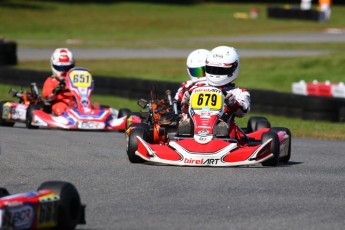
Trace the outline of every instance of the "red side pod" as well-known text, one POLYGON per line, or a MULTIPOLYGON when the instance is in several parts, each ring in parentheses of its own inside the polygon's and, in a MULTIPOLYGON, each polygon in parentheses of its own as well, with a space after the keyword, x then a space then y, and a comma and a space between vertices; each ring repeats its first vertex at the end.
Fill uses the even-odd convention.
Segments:
POLYGON ((171 148, 166 145, 159 145, 155 144, 157 145, 150 145, 150 146, 157 156, 158 157, 161 159, 168 160, 177 161, 181 161, 182 159, 182 157, 175 151, 171 148))
POLYGON ((259 145, 257 146, 250 146, 243 148, 239 148, 231 152, 223 158, 223 161, 226 162, 239 162, 248 160, 253 153, 261 146, 259 145))

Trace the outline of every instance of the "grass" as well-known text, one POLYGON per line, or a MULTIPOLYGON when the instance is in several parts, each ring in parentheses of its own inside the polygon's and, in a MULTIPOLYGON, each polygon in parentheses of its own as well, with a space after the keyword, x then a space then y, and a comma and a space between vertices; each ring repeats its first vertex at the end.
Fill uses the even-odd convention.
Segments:
MULTIPOLYGON (((0 2, 0 35, 7 39, 20 40, 20 45, 31 46, 58 46, 62 45, 96 47, 102 46, 111 47, 177 47, 185 47, 187 38, 236 36, 273 33, 320 31, 332 27, 344 27, 344 20, 342 16, 345 11, 344 7, 336 6, 332 7, 332 19, 327 23, 319 23, 311 21, 291 20, 274 20, 267 18, 267 4, 225 4, 208 3, 193 5, 155 4, 143 3, 116 3, 100 4, 94 3, 72 4, 40 0, 33 1, 19 0, 6 0, 0 2), (248 13, 254 6, 260 10, 260 16, 258 20, 244 19, 238 19, 233 17, 236 12, 243 12, 248 13)), ((199 45, 214 46, 211 41, 203 44, 194 44, 199 45)), ((194 42, 190 40, 187 44, 193 46, 194 42)))
MULTIPOLYGON (((225 3, 221 4, 209 3, 190 6, 180 5, 136 3, 127 3, 99 4, 95 3, 71 4, 46 1, 4 0, 0 3, 0 37, 10 40, 16 40, 20 47, 47 47, 53 49, 57 47, 84 48, 106 47, 129 48, 181 48, 188 49, 205 48, 210 49, 219 45, 230 45, 241 49, 330 50, 331 54, 307 57, 267 58, 241 58, 241 69, 237 85, 251 89, 266 89, 290 92, 292 82, 301 80, 310 81, 316 79, 320 81, 328 80, 335 82, 344 81, 345 42, 333 43, 313 43, 305 44, 283 43, 229 42, 220 43, 215 39, 224 37, 321 31, 331 28, 337 28, 344 29, 345 21, 344 15, 345 11, 345 6, 333 6, 331 20, 326 23, 319 23, 311 21, 288 20, 276 20, 267 18, 266 14, 267 4, 235 4, 225 3), (256 20, 246 20, 233 18, 235 12, 249 12, 252 7, 257 7, 260 11, 260 17, 256 20), (207 38, 195 41, 199 38, 207 38)), ((173 59, 137 59, 105 60, 77 60, 77 65, 89 68, 94 76, 101 75, 115 77, 148 79, 181 82, 187 79, 184 57, 173 59)), ((265 114, 249 114, 267 116, 273 126, 282 126, 289 127, 295 137, 307 137, 327 139, 345 140, 345 125, 337 123, 293 119, 265 114)), ((93 95, 93 101, 98 101, 116 108, 126 107, 138 111, 137 101, 110 96, 93 95)), ((16 68, 43 70, 50 70, 48 56, 47 61, 20 61, 16 68)), ((9 99, 6 93, 11 86, 7 85, 0 85, 0 99, 9 99)), ((241 126, 245 126, 247 118, 237 120, 241 126)))

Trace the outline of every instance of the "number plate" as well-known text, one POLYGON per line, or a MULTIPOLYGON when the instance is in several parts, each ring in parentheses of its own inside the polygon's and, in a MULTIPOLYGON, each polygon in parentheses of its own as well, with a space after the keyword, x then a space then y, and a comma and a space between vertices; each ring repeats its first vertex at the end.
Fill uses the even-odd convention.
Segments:
POLYGON ((91 86, 92 82, 92 78, 91 74, 87 71, 83 70, 73 70, 69 75, 70 80, 73 86, 81 88, 87 88, 91 86))
POLYGON ((223 106, 223 95, 220 90, 214 89, 216 88, 202 88, 194 90, 191 96, 191 107, 194 109, 207 109, 205 108, 212 110, 221 110, 223 106))

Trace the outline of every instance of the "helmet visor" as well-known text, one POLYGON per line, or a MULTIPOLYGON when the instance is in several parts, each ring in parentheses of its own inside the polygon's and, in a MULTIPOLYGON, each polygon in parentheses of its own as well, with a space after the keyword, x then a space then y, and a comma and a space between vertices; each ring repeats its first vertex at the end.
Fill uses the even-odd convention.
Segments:
POLYGON ((193 77, 198 77, 196 78, 204 77, 205 75, 205 67, 198 67, 194 68, 188 68, 188 70, 189 74, 193 77))
POLYGON ((74 67, 73 63, 72 65, 59 65, 61 66, 57 65, 53 65, 53 68, 58 71, 61 72, 67 72, 72 68, 74 67))
POLYGON ((206 66, 206 71, 208 74, 215 75, 223 75, 232 76, 237 67, 237 62, 234 63, 230 65, 232 66, 226 67, 220 67, 210 66, 206 66))

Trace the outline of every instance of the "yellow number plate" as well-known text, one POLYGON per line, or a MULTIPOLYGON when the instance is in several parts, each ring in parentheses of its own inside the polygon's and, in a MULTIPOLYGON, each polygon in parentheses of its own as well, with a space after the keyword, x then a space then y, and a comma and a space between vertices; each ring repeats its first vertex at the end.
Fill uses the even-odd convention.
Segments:
POLYGON ((209 108, 211 110, 218 110, 222 109, 223 103, 222 94, 215 92, 195 92, 197 93, 193 93, 191 99, 191 107, 195 109, 209 108))
POLYGON ((69 75, 69 77, 73 86, 77 87, 86 88, 90 87, 92 83, 92 76, 88 71, 82 70, 74 70, 76 71, 72 71, 69 75))

